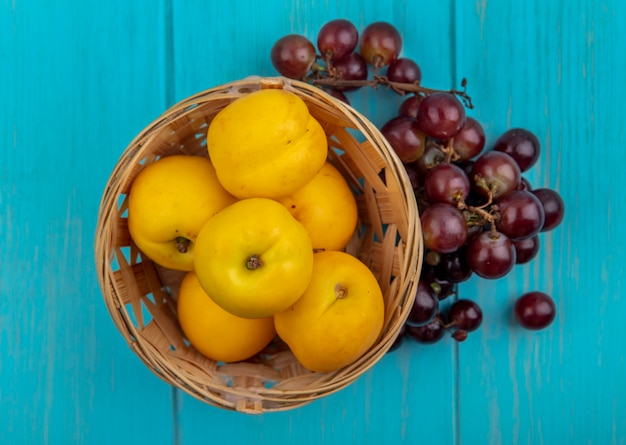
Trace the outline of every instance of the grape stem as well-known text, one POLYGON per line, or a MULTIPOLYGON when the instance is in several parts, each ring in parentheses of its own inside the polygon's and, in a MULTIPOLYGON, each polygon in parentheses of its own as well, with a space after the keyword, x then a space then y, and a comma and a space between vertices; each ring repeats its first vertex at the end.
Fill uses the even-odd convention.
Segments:
MULTIPOLYGON (((436 89, 428 88, 421 86, 419 82, 411 83, 392 82, 386 76, 374 74, 372 79, 360 80, 348 80, 337 78, 333 66, 329 64, 326 70, 328 77, 319 77, 309 78, 308 82, 314 85, 331 87, 346 88, 350 88, 371 87, 376 89, 382 86, 387 87, 399 94, 403 95, 412 93, 423 96, 442 91, 436 89)), ((466 92, 466 87, 467 81, 463 79, 462 84, 463 90, 450 89, 449 92, 458 96, 467 108, 472 109, 473 105, 470 97, 466 92)))
POLYGON ((331 59, 333 55, 332 51, 326 51, 323 57, 321 58, 324 60, 326 68, 321 67, 317 68, 321 71, 323 71, 327 72, 330 77, 334 78, 337 76, 337 72, 336 68, 332 65, 331 59))
POLYGON ((488 211, 484 209, 488 208, 492 204, 493 200, 493 192, 491 188, 488 191, 488 197, 487 202, 480 206, 476 206, 467 205, 465 201, 461 199, 457 202, 457 206, 460 211, 468 211, 472 215, 478 215, 484 222, 488 222, 490 225, 492 235, 496 235, 496 216, 490 212, 497 210, 492 207, 488 211))
POLYGON ((447 163, 460 159, 460 155, 456 151, 453 146, 454 142, 454 138, 450 138, 446 145, 438 145, 438 147, 444 154, 446 156, 445 161, 447 163))

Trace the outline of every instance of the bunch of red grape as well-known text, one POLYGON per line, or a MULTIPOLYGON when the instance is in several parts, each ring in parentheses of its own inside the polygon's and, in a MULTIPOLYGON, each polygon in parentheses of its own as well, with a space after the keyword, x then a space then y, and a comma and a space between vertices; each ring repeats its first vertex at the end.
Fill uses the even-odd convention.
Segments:
MULTIPOLYGON (((464 89, 444 91, 426 88, 421 85, 421 69, 415 61, 401 56, 402 40, 397 28, 387 22, 375 22, 365 27, 360 34, 354 24, 345 19, 336 19, 325 24, 317 34, 317 49, 307 37, 296 34, 285 35, 271 49, 271 62, 281 75, 317 85, 341 100, 348 102, 345 92, 368 86, 376 88, 382 86, 407 97, 400 105, 396 115, 379 128, 403 163, 411 180, 419 210, 425 249, 425 255, 415 300, 403 330, 392 350, 396 349, 404 338, 409 337, 421 343, 435 343, 448 331, 455 340, 462 341, 482 324, 483 314, 477 302, 467 299, 455 299, 447 304, 442 303, 447 297, 458 294, 457 286, 474 275, 486 279, 497 279, 505 276, 517 265, 529 263, 539 252, 540 233, 553 230, 564 218, 564 202, 557 192, 548 188, 533 188, 524 174, 539 160, 540 142, 534 133, 522 128, 512 128, 500 135, 487 150, 485 131, 480 122, 465 112, 474 106, 464 89)), ((557 312, 552 297, 542 292, 534 291, 521 296, 514 304, 515 319, 526 329, 542 329, 553 321, 557 312)))

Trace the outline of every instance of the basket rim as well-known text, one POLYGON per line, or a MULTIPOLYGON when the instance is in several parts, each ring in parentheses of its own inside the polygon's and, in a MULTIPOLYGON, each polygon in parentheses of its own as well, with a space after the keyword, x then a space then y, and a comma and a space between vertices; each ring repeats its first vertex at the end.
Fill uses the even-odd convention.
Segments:
MULTIPOLYGON (((281 77, 248 76, 242 79, 209 88, 181 100, 164 111, 137 134, 122 152, 106 183, 98 209, 95 243, 95 259, 99 284, 105 303, 114 323, 133 351, 152 372, 166 382, 202 401, 221 408, 233 409, 209 398, 199 390, 193 382, 173 369, 166 356, 144 340, 128 315, 111 276, 111 264, 114 241, 109 229, 117 211, 117 201, 122 189, 123 170, 131 165, 137 165, 144 156, 144 150, 150 146, 151 137, 168 124, 192 111, 204 100, 211 96, 230 100, 241 95, 241 90, 247 88, 280 88, 321 101, 339 110, 341 114, 349 116, 357 131, 374 140, 386 164, 391 167, 401 186, 397 191, 409 208, 410 214, 407 223, 407 233, 413 235, 412 243, 413 251, 403 259, 405 270, 413 270, 395 291, 397 295, 407 296, 401 308, 395 306, 393 317, 398 323, 406 321, 419 279, 423 257, 423 243, 419 221, 419 213, 408 176, 401 161, 389 143, 378 129, 361 113, 353 107, 333 97, 321 89, 305 82, 281 77)), ((399 329, 386 332, 367 353, 352 364, 324 376, 326 381, 313 389, 285 390, 270 388, 245 394, 252 398, 282 401, 275 406, 266 409, 262 408, 262 412, 281 411, 301 406, 319 398, 336 392, 351 384, 360 376, 372 368, 388 351, 399 334, 399 329)))

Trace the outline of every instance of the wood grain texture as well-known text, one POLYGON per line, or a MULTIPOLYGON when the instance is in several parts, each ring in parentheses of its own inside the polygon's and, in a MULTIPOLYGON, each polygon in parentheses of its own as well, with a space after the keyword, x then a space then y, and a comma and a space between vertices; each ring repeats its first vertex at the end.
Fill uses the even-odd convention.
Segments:
POLYGON ((568 209, 562 227, 543 235, 539 259, 518 268, 512 276, 492 282, 476 279, 462 286, 462 296, 480 301, 487 315, 482 330, 460 347, 460 413, 477 412, 483 417, 461 415, 460 436, 462 443, 548 444, 553 443, 623 444, 626 440, 626 384, 620 375, 624 368, 626 337, 622 321, 626 306, 622 290, 624 255, 618 231, 624 200, 618 193, 626 186, 626 179, 620 171, 624 158, 623 104, 625 88, 618 81, 624 78, 626 66, 618 53, 626 48, 624 33, 626 10, 621 2, 550 2, 459 2, 457 13, 457 71, 472 80, 470 88, 477 106, 476 114, 485 125, 491 144, 505 129, 522 126, 536 133, 543 145, 539 163, 526 174, 535 188, 550 187, 560 191, 568 209), (523 330, 513 323, 511 306, 516 297, 530 290, 542 290, 554 296, 558 310, 557 321, 548 329, 534 333, 523 330))
POLYGON ((95 279, 93 243, 98 205, 104 184, 125 144, 164 106, 163 9, 150 6, 153 2, 108 2, 105 7, 95 2, 28 2, 0 3, 0 36, 2 60, 0 71, 0 179, 0 439, 3 444, 115 443, 122 437, 130 443, 170 443, 172 436, 171 391, 143 367, 112 325, 95 279))
MULTIPOLYGON (((217 442, 331 444, 339 443, 552 444, 626 444, 626 384, 623 377, 626 352, 624 280, 624 245, 621 241, 626 134, 624 129, 626 9, 620 0, 530 1, 525 2, 408 0, 403 2, 282 0, 223 2, 159 0, 59 2, 0 1, 0 442, 4 444, 113 443, 196 444, 217 442), (476 108, 471 112, 484 124, 490 143, 505 129, 518 125, 535 132, 543 144, 540 162, 527 174, 533 185, 558 189, 568 206, 563 226, 543 236, 539 258, 504 279, 492 281, 473 279, 461 285, 459 296, 478 300, 485 312, 484 325, 461 345, 447 339, 431 347, 408 343, 382 360, 349 388, 295 411, 258 416, 230 413, 201 403, 163 383, 141 364, 111 323, 96 282, 92 247, 99 200, 110 171, 130 139, 174 102, 207 88, 251 75, 275 75, 268 53, 274 40, 292 31, 313 38, 324 22, 337 17, 349 18, 360 28, 377 19, 398 25, 405 39, 404 54, 421 64, 424 85, 446 89, 457 85, 464 76, 476 108), (555 296, 559 313, 554 326, 533 334, 514 325, 510 306, 517 295, 537 288, 555 296)), ((402 98, 370 91, 350 95, 354 105, 379 126, 393 115, 402 98)))

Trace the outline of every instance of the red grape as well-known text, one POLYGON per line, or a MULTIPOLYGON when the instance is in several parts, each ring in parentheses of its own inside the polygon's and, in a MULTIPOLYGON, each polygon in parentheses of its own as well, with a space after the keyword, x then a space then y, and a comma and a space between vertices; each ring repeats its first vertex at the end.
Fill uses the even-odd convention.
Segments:
POLYGON ((437 296, 440 301, 445 299, 450 296, 455 294, 455 287, 453 283, 442 280, 437 280, 437 279, 430 283, 431 287, 433 287, 437 296))
POLYGON ((499 198, 496 202, 500 216, 496 223, 498 230, 506 235, 513 240, 518 240, 528 238, 535 235, 540 231, 544 224, 545 215, 541 201, 532 193, 528 191, 519 190, 515 190, 499 198))
MULTIPOLYGON (((358 53, 350 53, 345 56, 334 61, 333 64, 339 78, 345 80, 366 80, 368 75, 367 65, 362 56, 358 53)), ((358 88, 353 86, 335 86, 336 89, 345 91, 354 90, 358 88)))
POLYGON ((530 131, 520 128, 513 128, 502 134, 496 141, 492 149, 506 153, 513 157, 518 164, 522 172, 526 171, 535 164, 539 157, 540 149, 540 144, 538 138, 530 131))
POLYGON ((565 205, 563 200, 559 194, 554 190, 546 188, 542 188, 531 191, 540 201, 541 201, 545 215, 545 220, 541 231, 544 232, 549 231, 560 225, 564 217, 565 209, 565 205))
POLYGON ((335 88, 329 87, 324 87, 323 90, 330 95, 349 105, 350 105, 349 99, 347 97, 343 92, 335 88))
POLYGON ((479 305, 474 301, 466 299, 459 299, 452 304, 448 310, 447 315, 448 322, 454 326, 455 328, 469 332, 473 331, 479 328, 483 319, 482 311, 479 305))
POLYGON ((424 266, 420 275, 419 279, 424 282, 428 284, 435 293, 439 300, 442 300, 455 293, 454 284, 445 280, 441 280, 436 276, 434 268, 429 266, 424 266))
POLYGON ((412 187, 414 191, 418 189, 419 188, 421 184, 421 180, 414 163, 408 163, 410 164, 405 164, 404 167, 411 183, 412 187))
POLYGON ((468 196, 470 189, 470 183, 469 179, 463 170, 459 167, 453 164, 444 162, 437 165, 430 169, 424 180, 424 188, 426 196, 431 203, 441 202, 455 205, 460 201, 464 201, 468 196))
POLYGON ((438 203, 430 206, 422 213, 420 218, 425 246, 429 249, 439 253, 449 253, 459 249, 465 242, 467 238, 467 225, 463 214, 455 207, 448 204, 438 203))
POLYGON ((425 135, 419 127, 415 119, 401 116, 397 116, 386 123, 381 127, 381 132, 385 137, 403 163, 410 163, 415 161, 421 157, 424 151, 425 143, 425 135))
POLYGON ((359 50, 366 61, 368 63, 376 68, 380 68, 386 66, 398 57, 402 48, 402 40, 399 32, 394 26, 386 22, 373 22, 364 28, 361 34, 359 45, 359 50))
POLYGON ((543 329, 552 323, 556 315, 556 307, 554 302, 550 296, 545 293, 537 291, 533 291, 525 294, 518 298, 514 305, 514 312, 517 322, 523 327, 527 329, 536 330, 543 329))
POLYGON ((521 173, 518 165, 512 157, 505 153, 496 151, 490 151, 482 154, 474 161, 470 178, 473 182, 475 190, 483 197, 488 197, 490 192, 494 200, 513 190, 517 189, 520 183, 521 173))
POLYGON ((410 326, 421 326, 431 322, 438 312, 439 305, 439 301, 433 289, 428 284, 423 281, 419 281, 415 297, 414 302, 409 312, 406 324, 410 326))
POLYGON ((461 160, 459 161, 454 161, 455 165, 456 165, 462 169, 468 177, 469 178, 471 177, 473 166, 475 162, 474 160, 461 160))
POLYGON ((411 95, 410 97, 404 100, 401 104, 399 108, 399 115, 409 117, 416 118, 422 97, 417 95, 411 95))
POLYGON ((471 278, 472 272, 467 261, 465 248, 461 247, 459 250, 446 254, 441 255, 440 261, 434 268, 437 279, 452 283, 461 283, 471 278))
POLYGON ((445 161, 446 155, 435 145, 427 144, 421 157, 414 163, 411 165, 414 165, 418 173, 423 177, 427 174, 429 170, 440 163, 445 161))
POLYGON ((417 116, 417 120, 420 127, 427 135, 439 140, 445 141, 455 136, 461 129, 465 123, 466 119, 465 108, 458 98, 453 94, 445 92, 435 92, 422 99, 419 108, 417 116))
POLYGON ((387 69, 387 77, 389 81, 401 83, 415 83, 421 81, 421 70, 416 62, 408 58, 402 57, 392 60, 387 69))
POLYGON ((503 277, 511 271, 515 264, 515 251, 512 242, 506 235, 496 232, 486 231, 473 236, 470 240, 467 246, 467 260, 471 270, 479 276, 488 279, 495 279, 503 277))
POLYGON ((530 181, 526 178, 522 176, 520 179, 520 183, 517 188, 517 190, 522 190, 531 191, 532 189, 532 187, 530 181))
POLYGON ((328 58, 333 61, 341 58, 354 51, 358 43, 358 31, 352 22, 344 19, 337 19, 326 23, 318 32, 317 43, 318 48, 323 56, 328 58))
POLYGON ((531 261, 538 254, 540 245, 539 236, 535 235, 528 238, 520 240, 513 241, 514 248, 516 252, 516 264, 525 264, 531 261))
POLYGON ((459 160, 468 160, 478 155, 483 149, 485 145, 486 138, 483 126, 478 121, 472 117, 466 117, 465 123, 459 132, 454 138, 453 146, 455 151, 459 156, 459 160))
POLYGON ((420 343, 429 344, 435 343, 442 339, 446 331, 439 318, 436 318, 426 325, 416 327, 408 325, 406 327, 406 335, 420 343))
POLYGON ((315 48, 312 42, 302 35, 294 34, 289 34, 279 39, 273 46, 271 50, 271 61, 276 70, 283 76, 295 79, 301 79, 309 73, 316 58, 315 48))

